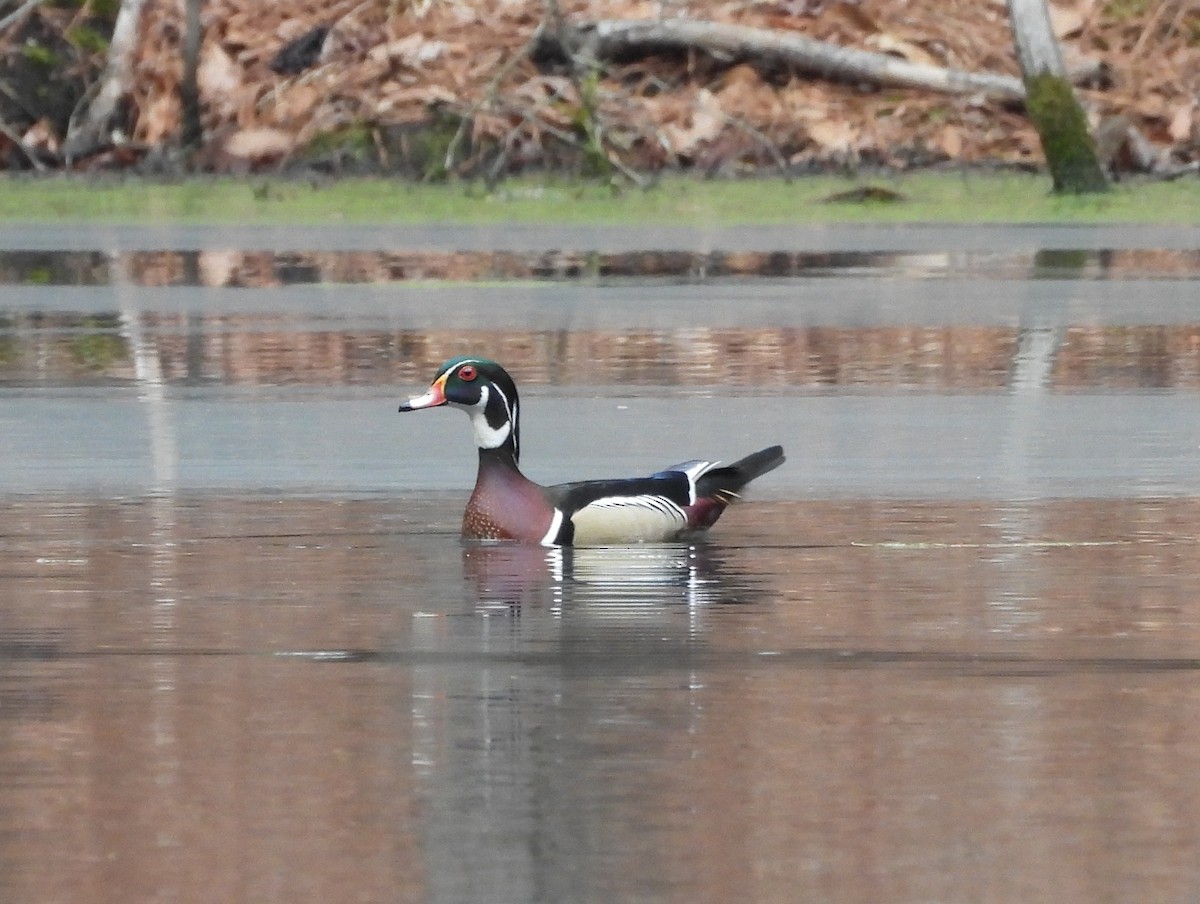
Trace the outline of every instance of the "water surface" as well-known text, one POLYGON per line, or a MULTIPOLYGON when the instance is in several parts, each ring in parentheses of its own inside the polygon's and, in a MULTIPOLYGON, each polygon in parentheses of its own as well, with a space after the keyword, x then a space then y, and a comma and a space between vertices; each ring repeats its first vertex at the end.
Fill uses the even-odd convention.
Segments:
POLYGON ((1200 895, 1200 609, 1200 424, 1196 230, 955 229, 548 232, 105 231, 1 233, 0 388, 0 894, 4 902, 271 901, 1015 901, 1189 901, 1200 895), (693 455, 730 458, 781 441, 790 459, 727 514, 704 543, 586 551, 460 544, 456 530, 475 461, 466 420, 453 412, 394 413, 447 356, 483 351, 508 363, 522 385, 526 468, 543 481, 643 473, 693 455))

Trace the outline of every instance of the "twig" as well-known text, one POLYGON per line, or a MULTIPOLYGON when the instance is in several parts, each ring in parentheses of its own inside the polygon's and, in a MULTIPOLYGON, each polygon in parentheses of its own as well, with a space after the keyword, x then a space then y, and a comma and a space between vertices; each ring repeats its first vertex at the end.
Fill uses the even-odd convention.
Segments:
MULTIPOLYGON (((575 150, 586 154, 589 150, 585 143, 574 134, 537 117, 535 113, 531 113, 509 105, 508 110, 521 116, 522 122, 509 131, 505 138, 506 149, 510 144, 510 139, 523 125, 536 122, 537 128, 549 134, 575 150)), ((618 159, 614 160, 608 162, 633 184, 641 188, 646 186, 647 180, 618 159)), ((501 109, 506 109, 506 105, 501 104, 501 109)), ((507 150, 504 155, 507 159, 507 150)))
POLYGON ((45 0, 27 0, 20 7, 0 20, 0 32, 4 31, 12 24, 23 17, 35 7, 41 4, 45 0))
MULTIPOLYGON (((593 98, 593 89, 589 89, 581 82, 579 70, 581 57, 589 77, 594 77, 600 72, 601 66, 595 56, 579 54, 569 47, 563 36, 568 28, 557 0, 545 0, 547 11, 547 20, 553 23, 554 30, 562 47, 568 51, 568 77, 578 96, 583 117, 582 126, 589 140, 583 146, 584 152, 604 162, 606 166, 619 172, 635 186, 643 189, 648 182, 631 168, 621 162, 618 157, 610 157, 606 150, 607 142, 605 125, 593 98)), ((534 37, 539 39, 543 36, 535 32, 534 37)))
POLYGON ((1145 24, 1135 44, 1130 53, 1130 59, 1136 59, 1141 57, 1142 51, 1151 35, 1157 28, 1167 7, 1171 5, 1172 0, 1161 0, 1145 24))
POLYGON ((541 24, 517 53, 504 63, 489 82, 483 93, 467 110, 460 119, 459 125, 447 148, 443 165, 446 173, 453 172, 458 152, 465 137, 466 129, 479 111, 484 105, 495 101, 501 84, 519 63, 528 58, 540 38, 541 24))
POLYGON ((500 175, 510 156, 511 149, 517 132, 531 121, 531 115, 525 114, 519 123, 506 134, 502 143, 501 149, 485 177, 485 185, 489 191, 493 190, 499 180, 500 175))
POLYGON ((41 171, 45 171, 47 167, 38 158, 25 144, 19 135, 7 122, 0 120, 0 133, 11 140, 20 150, 26 157, 36 170, 41 171))
POLYGON ((782 176, 785 183, 790 183, 792 178, 788 168, 787 162, 778 149, 773 141, 769 139, 767 135, 741 118, 722 113, 722 118, 729 124, 743 131, 760 144, 773 159, 782 176))

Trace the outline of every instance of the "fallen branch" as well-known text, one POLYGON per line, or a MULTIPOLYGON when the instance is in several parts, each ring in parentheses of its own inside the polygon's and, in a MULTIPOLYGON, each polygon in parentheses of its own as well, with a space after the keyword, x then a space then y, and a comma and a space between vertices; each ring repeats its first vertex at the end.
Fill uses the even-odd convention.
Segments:
POLYGON ((580 25, 568 25, 559 30, 544 29, 540 34, 542 44, 534 58, 544 59, 589 57, 601 64, 641 57, 664 51, 692 50, 730 61, 758 61, 788 65, 803 72, 839 81, 876 83, 883 86, 927 89, 950 94, 983 94, 1006 101, 1023 102, 1025 94, 1021 79, 997 73, 976 73, 911 63, 896 57, 822 42, 794 33, 700 20, 674 19, 666 20, 602 20, 580 25))
POLYGON ((1195 161, 1190 163, 1180 165, 1160 172, 1152 173, 1148 176, 1149 181, 1174 181, 1188 175, 1195 174, 1200 174, 1200 161, 1195 161))

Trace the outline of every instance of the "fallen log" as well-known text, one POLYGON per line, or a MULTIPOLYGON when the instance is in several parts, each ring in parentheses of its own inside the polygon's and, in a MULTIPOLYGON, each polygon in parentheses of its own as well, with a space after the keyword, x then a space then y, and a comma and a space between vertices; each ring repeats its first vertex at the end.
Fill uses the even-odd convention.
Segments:
POLYGON ((912 63, 894 56, 835 45, 793 33, 702 20, 666 19, 662 20, 603 20, 581 24, 565 24, 559 29, 544 29, 533 56, 535 60, 589 59, 601 64, 630 60, 666 51, 696 50, 722 60, 786 65, 804 73, 844 82, 871 83, 889 87, 917 88, 959 95, 979 94, 1005 101, 1022 103, 1026 94, 1021 79, 998 73, 977 73, 912 63))

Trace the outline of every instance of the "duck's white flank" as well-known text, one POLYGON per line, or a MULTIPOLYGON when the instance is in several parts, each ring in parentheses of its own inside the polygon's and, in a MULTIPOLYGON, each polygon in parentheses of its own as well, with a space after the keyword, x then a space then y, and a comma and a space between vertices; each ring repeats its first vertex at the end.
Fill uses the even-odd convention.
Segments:
POLYGON ((659 542, 672 539, 687 527, 687 515, 680 506, 662 496, 642 495, 626 497, 605 497, 594 501, 575 512, 572 517, 575 545, 595 545, 611 543, 644 542, 659 542))

